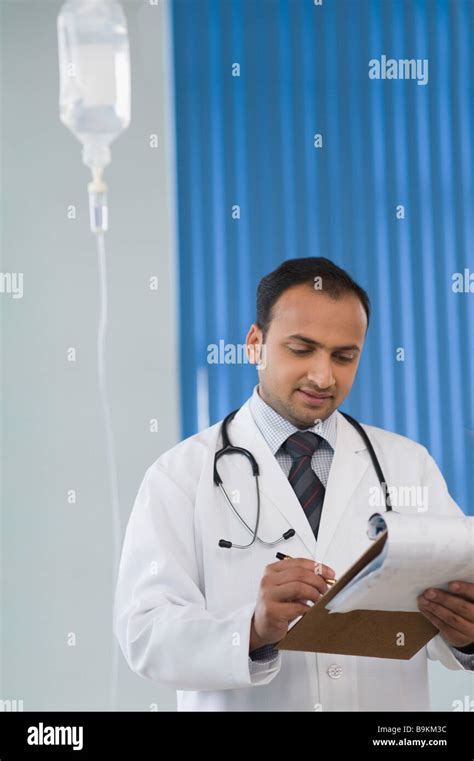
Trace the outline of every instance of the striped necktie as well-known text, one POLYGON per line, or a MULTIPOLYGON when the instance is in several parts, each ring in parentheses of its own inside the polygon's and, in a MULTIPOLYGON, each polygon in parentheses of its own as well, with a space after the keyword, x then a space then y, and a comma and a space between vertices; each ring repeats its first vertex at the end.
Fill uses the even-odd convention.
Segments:
POLYGON ((288 479, 298 498, 307 517, 316 538, 318 534, 325 493, 325 489, 322 483, 311 467, 312 456, 322 441, 321 437, 309 431, 293 433, 283 445, 292 459, 292 464, 288 479))

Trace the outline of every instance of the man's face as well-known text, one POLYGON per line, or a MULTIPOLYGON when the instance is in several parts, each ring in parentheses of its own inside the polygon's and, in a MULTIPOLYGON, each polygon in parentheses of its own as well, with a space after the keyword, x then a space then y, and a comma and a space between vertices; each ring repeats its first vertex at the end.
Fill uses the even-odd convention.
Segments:
MULTIPOLYGON (((302 429, 312 427, 317 419, 324 420, 341 405, 351 389, 356 373, 367 329, 367 318, 362 304, 354 293, 343 294, 336 300, 306 284, 301 284, 287 289, 273 306, 272 316, 265 342, 263 367, 258 371, 260 396, 281 415, 297 427, 302 429)), ((262 331, 253 323, 247 336, 247 346, 257 347, 262 341, 262 331)))

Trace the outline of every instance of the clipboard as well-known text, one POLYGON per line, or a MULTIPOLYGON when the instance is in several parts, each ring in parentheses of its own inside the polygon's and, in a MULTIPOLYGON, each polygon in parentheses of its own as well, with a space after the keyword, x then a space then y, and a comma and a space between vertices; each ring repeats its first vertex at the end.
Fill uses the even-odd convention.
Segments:
POLYGON ((348 570, 312 607, 287 633, 283 639, 273 647, 278 650, 287 650, 360 656, 405 660, 409 660, 440 631, 419 612, 382 611, 374 610, 357 610, 344 613, 330 613, 326 608, 326 604, 342 590, 355 576, 381 552, 387 539, 387 531, 384 531, 367 550, 348 570))

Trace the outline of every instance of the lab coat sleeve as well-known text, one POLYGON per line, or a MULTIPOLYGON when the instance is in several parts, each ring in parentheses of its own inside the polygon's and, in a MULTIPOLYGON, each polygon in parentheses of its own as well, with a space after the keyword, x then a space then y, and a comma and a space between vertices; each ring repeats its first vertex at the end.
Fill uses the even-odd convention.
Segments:
MULTIPOLYGON (((449 494, 446 483, 433 458, 425 451, 425 457, 423 483, 428 489, 429 508, 435 511, 450 515, 464 515, 461 510, 449 494)), ((465 654, 450 646, 439 633, 428 643, 427 648, 428 657, 432 660, 438 660, 447 668, 453 670, 461 669, 474 671, 474 656, 465 654)))
POLYGON ((269 683, 279 671, 282 655, 266 664, 252 663, 248 655, 251 618, 255 608, 255 601, 234 610, 223 607, 218 613, 206 610, 206 601, 199 583, 199 571, 195 547, 193 502, 159 464, 155 463, 147 471, 140 487, 126 531, 119 570, 114 605, 114 630, 125 658, 131 669, 142 677, 182 690, 214 690, 231 689, 269 683))

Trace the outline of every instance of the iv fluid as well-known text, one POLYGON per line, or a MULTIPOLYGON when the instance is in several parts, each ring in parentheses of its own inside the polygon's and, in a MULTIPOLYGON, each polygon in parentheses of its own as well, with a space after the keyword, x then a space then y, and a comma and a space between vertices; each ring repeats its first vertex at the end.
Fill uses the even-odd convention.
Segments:
POLYGON ((58 17, 58 38, 60 81, 60 119, 84 145, 83 154, 84 162, 91 168, 99 171, 110 162, 109 144, 130 124, 130 72, 129 49, 126 19, 121 6, 116 0, 68 0, 63 6, 58 17))

